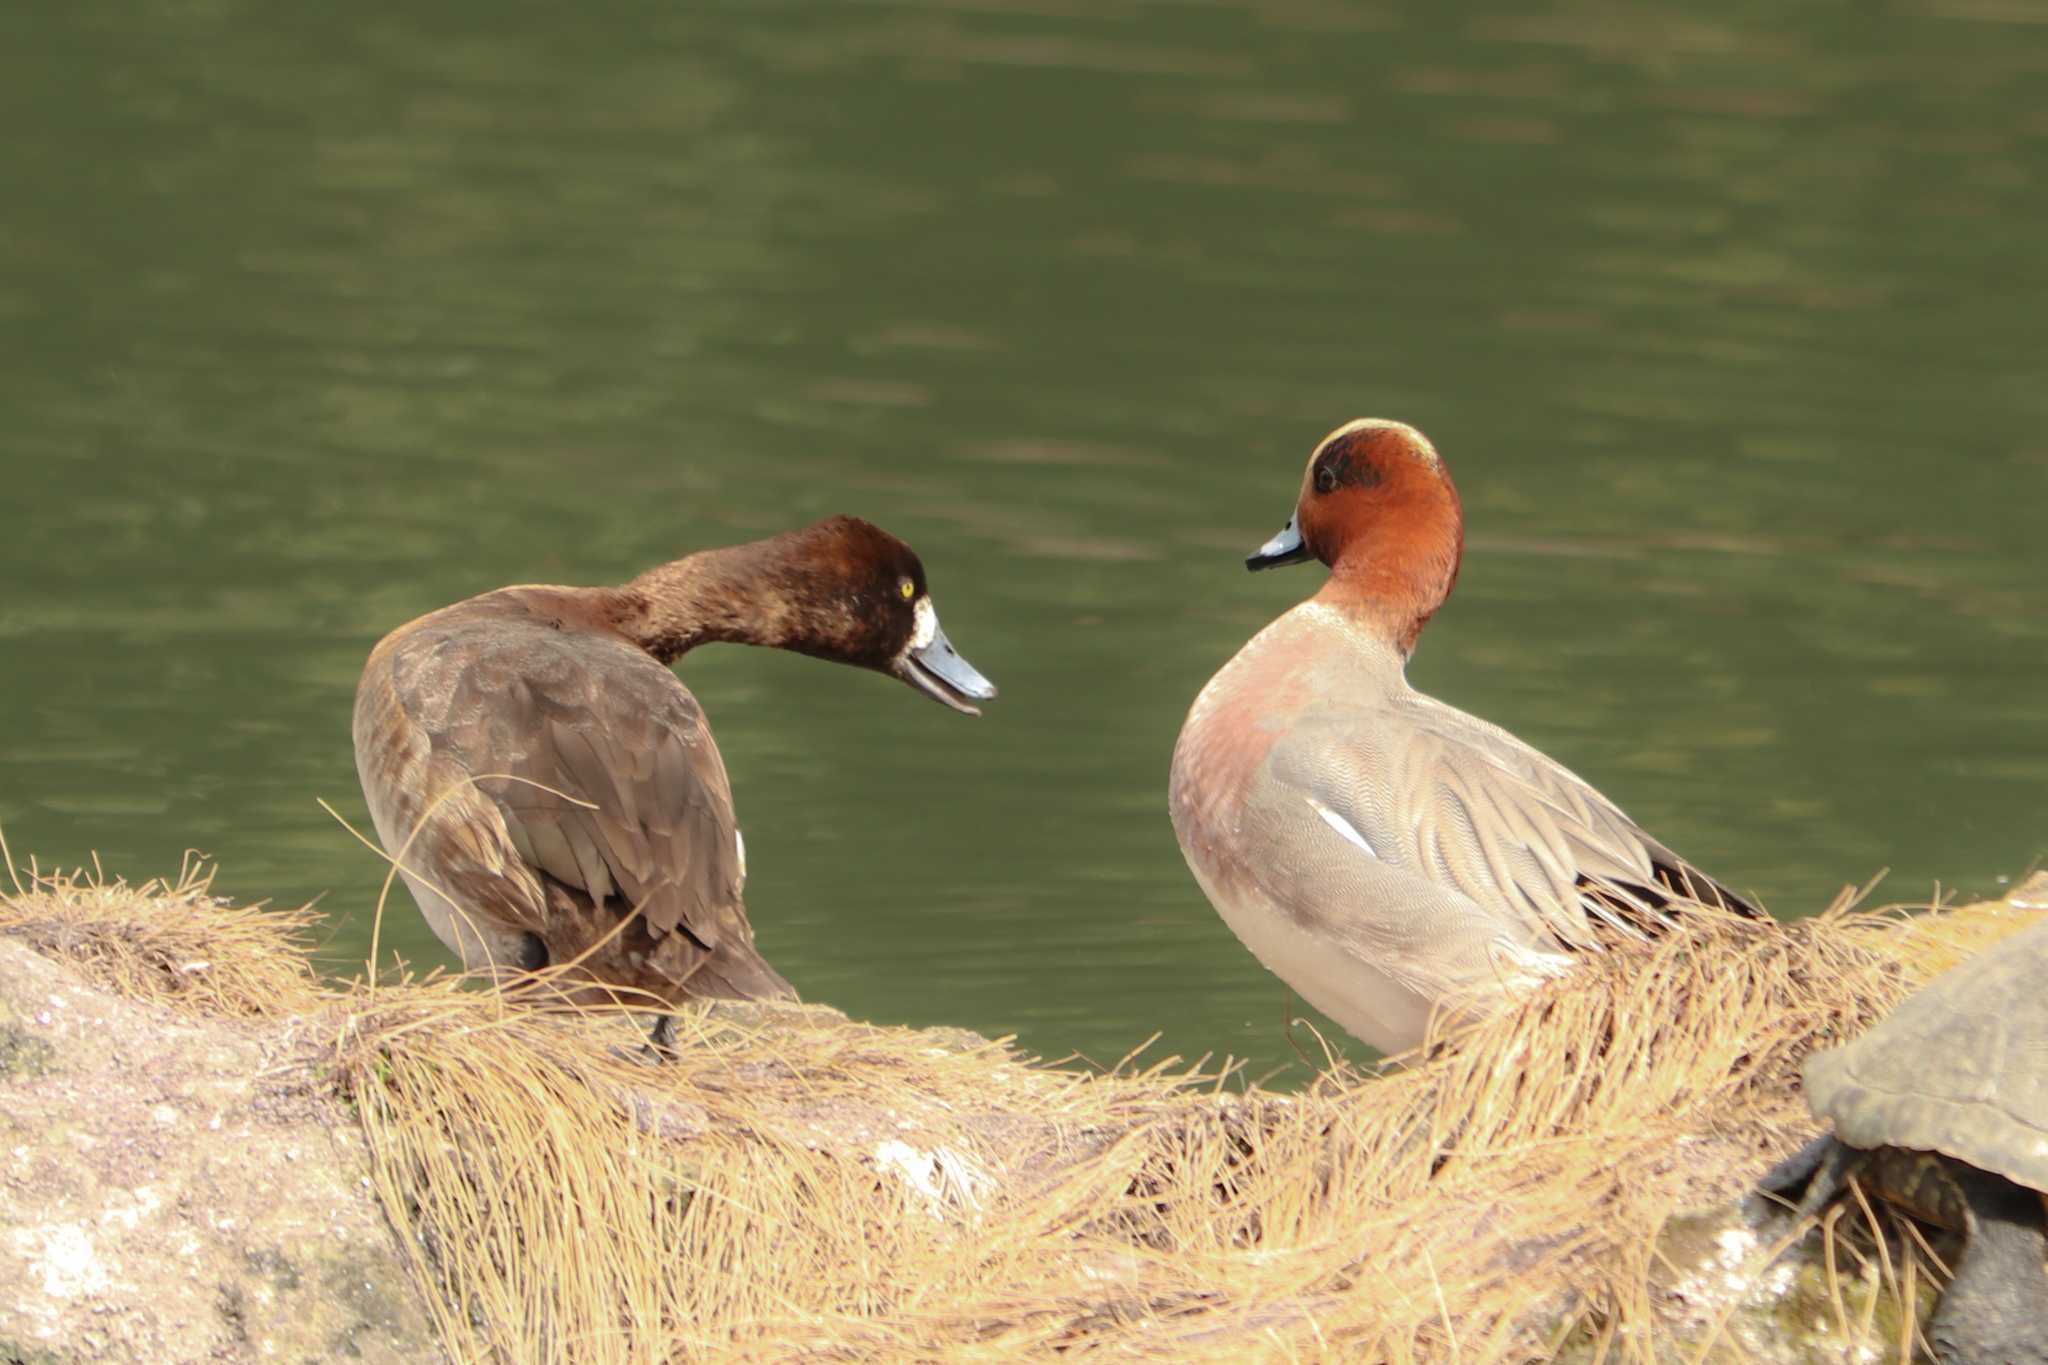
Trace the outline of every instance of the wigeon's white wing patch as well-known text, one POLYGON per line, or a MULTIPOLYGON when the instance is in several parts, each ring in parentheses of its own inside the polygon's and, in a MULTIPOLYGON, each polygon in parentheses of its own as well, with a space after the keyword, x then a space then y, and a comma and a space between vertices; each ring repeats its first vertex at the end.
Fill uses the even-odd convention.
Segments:
POLYGON ((743 835, 739 828, 735 826, 734 833, 735 845, 738 867, 738 877, 742 883, 746 875, 746 853, 743 835))
POLYGON ((1377 858, 1378 854, 1364 835, 1339 813, 1314 797, 1306 797, 1307 802, 1320 818, 1341 836, 1370 856, 1377 858))

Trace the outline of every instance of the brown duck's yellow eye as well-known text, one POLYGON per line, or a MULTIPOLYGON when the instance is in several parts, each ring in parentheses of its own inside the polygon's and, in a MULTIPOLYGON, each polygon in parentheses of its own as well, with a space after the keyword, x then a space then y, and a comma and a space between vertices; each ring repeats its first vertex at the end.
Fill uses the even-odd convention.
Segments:
POLYGON ((916 592, 915 586, 912 580, 905 578, 899 581, 899 592, 901 597, 907 601, 913 598, 916 592))

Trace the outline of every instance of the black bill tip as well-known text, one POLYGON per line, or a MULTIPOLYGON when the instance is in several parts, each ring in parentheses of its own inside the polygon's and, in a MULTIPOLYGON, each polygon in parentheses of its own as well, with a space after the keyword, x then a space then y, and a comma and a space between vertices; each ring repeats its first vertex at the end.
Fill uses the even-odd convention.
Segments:
POLYGON ((1281 532, 1268 541, 1246 559, 1247 570, 1255 571, 1305 562, 1313 557, 1298 528, 1298 518, 1291 517, 1281 532))

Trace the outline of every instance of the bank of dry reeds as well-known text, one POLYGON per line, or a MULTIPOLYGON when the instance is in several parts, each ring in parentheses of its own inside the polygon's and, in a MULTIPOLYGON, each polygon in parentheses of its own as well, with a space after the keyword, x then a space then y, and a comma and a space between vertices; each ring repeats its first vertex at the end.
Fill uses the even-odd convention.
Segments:
POLYGON ((1096 1074, 1036 1065, 1000 1043, 852 1023, 828 1011, 771 1007, 687 1013, 672 1063, 642 1061, 636 1019, 622 1011, 558 1006, 543 988, 513 998, 446 980, 322 987, 305 967, 302 917, 217 907, 193 879, 134 889, 60 877, 3 898, 0 932, 24 934, 118 990, 245 1016, 312 1015, 326 1044, 309 1064, 349 1098, 370 1140, 379 1192, 455 1360, 1010 1360, 1086 1354, 1145 1360, 1521 1360, 1566 1350, 1622 1360, 1712 1355, 1712 1331, 1675 1342, 1658 1307, 1658 1233, 1675 1213, 1727 1201, 1812 1130, 1793 1080, 1805 1052, 1857 1030, 1932 975, 2029 920, 2001 903, 1916 915, 1838 910, 1787 927, 1695 911, 1690 933, 1616 949, 1519 1005, 1385 1074, 1330 1073, 1289 1096, 1173 1064, 1096 1074))

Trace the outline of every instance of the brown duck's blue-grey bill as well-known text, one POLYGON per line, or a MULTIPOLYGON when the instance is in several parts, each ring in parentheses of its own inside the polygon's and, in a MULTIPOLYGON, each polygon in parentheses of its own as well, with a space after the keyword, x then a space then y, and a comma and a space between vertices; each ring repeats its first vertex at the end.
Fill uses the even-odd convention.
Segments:
POLYGON ((901 660, 898 675, 933 698, 964 714, 978 715, 980 710, 966 699, 987 700, 997 696, 997 687, 956 651, 942 629, 934 623, 933 635, 923 646, 907 651, 901 660))

